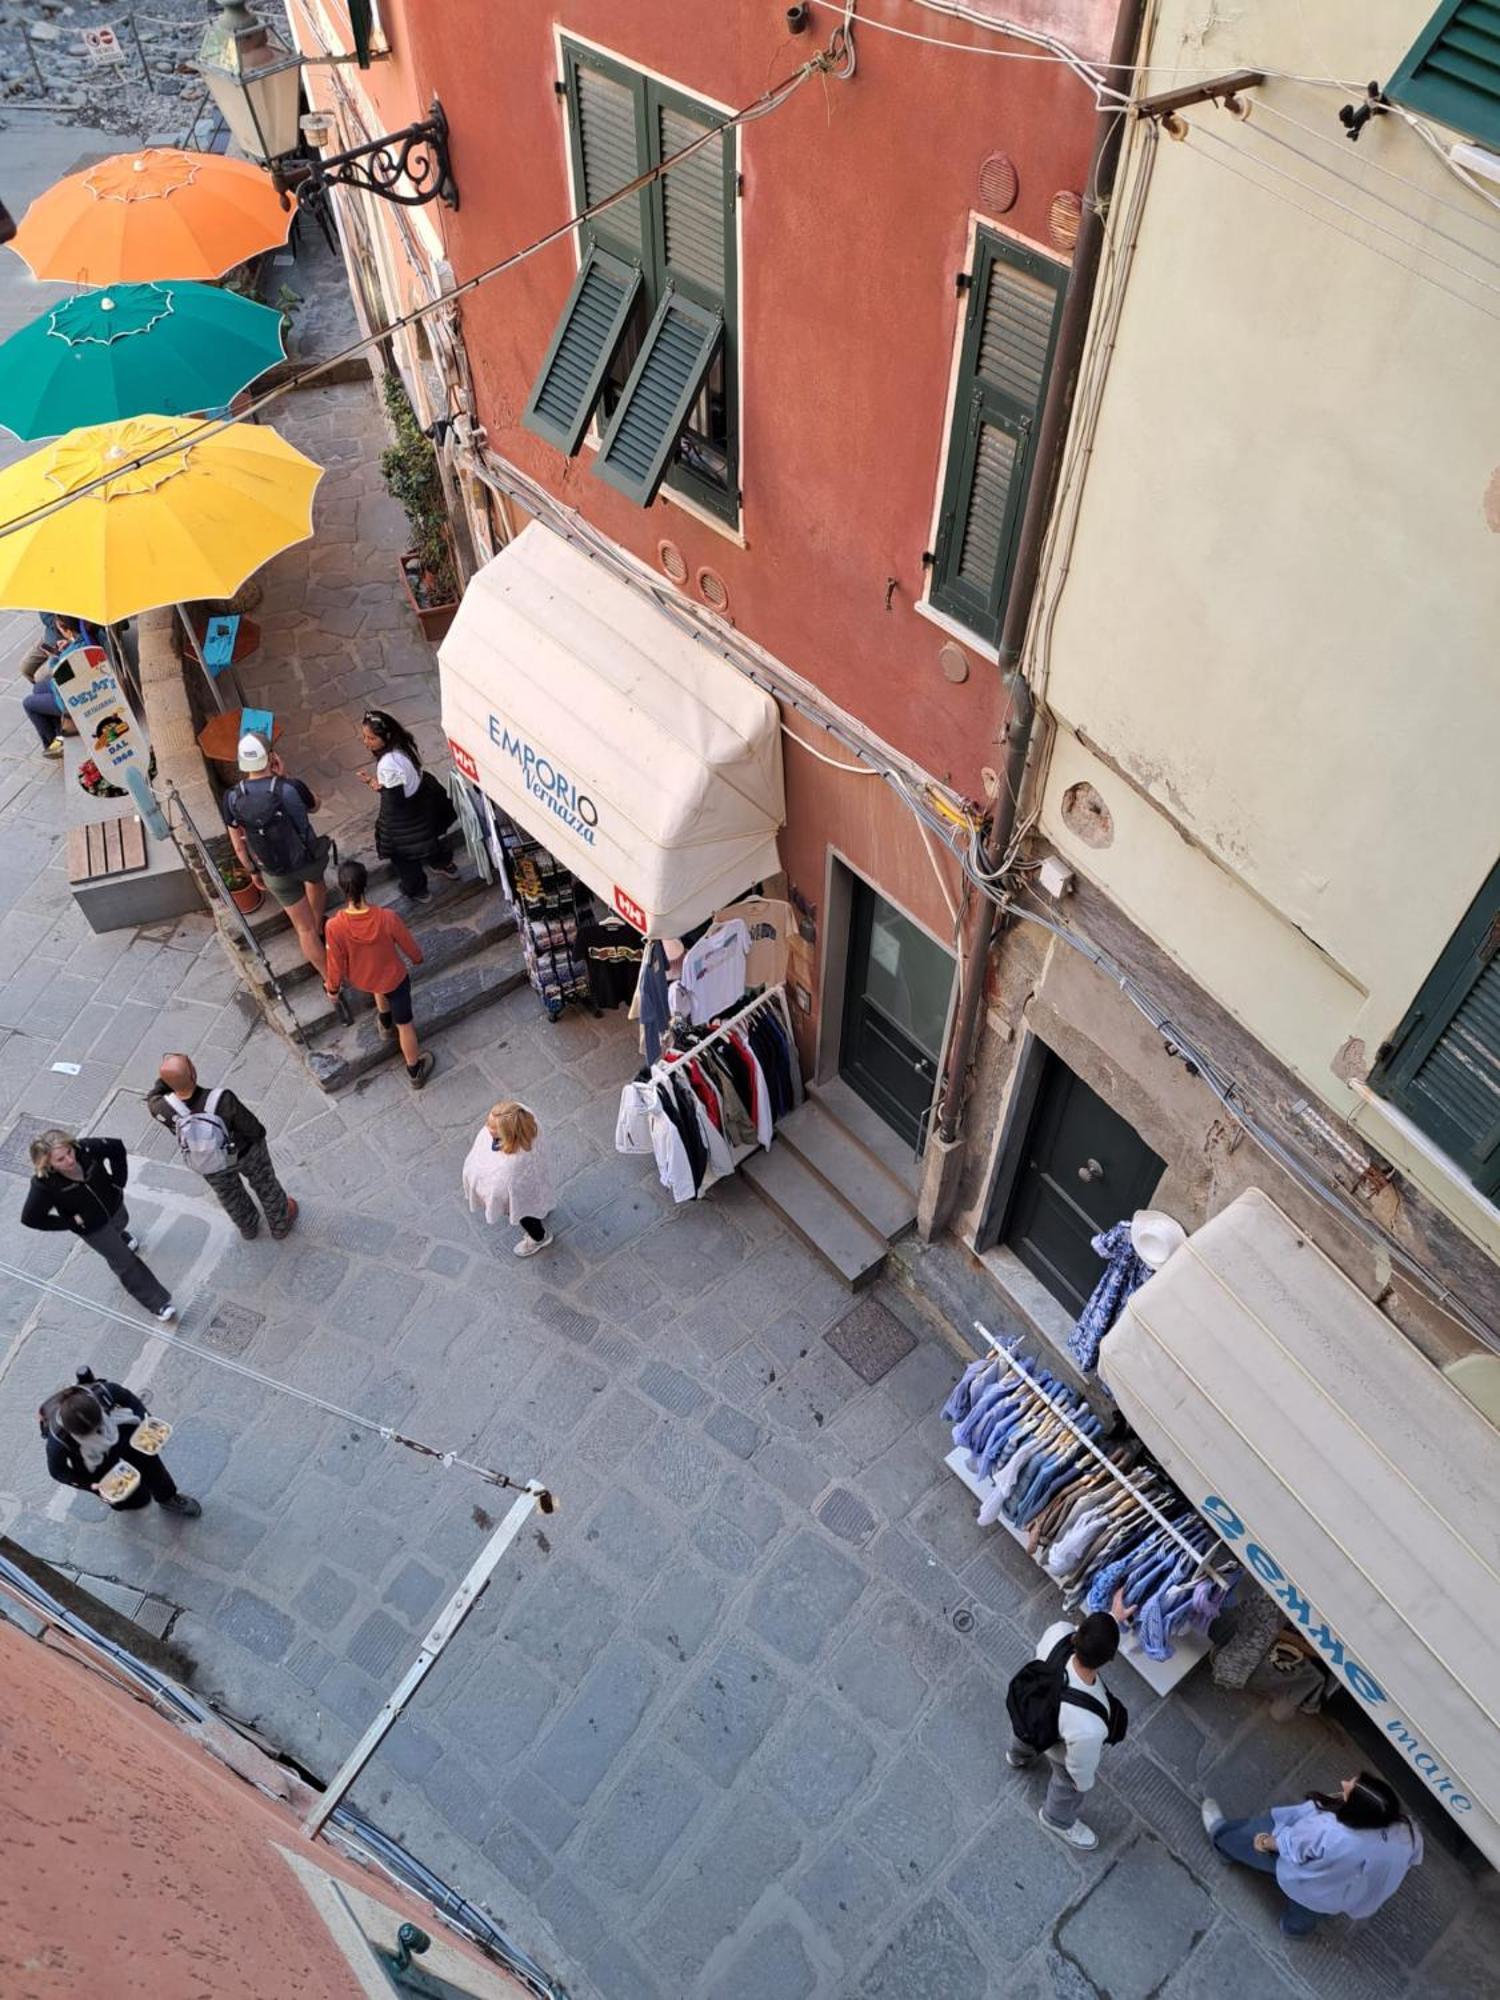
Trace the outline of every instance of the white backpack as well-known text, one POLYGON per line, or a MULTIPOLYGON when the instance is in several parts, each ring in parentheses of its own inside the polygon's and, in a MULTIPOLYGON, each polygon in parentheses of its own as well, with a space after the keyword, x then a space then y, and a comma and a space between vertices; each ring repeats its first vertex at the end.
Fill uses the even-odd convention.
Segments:
POLYGON ((185 1163, 200 1175, 207 1176, 228 1168, 232 1155, 232 1146, 227 1126, 216 1114, 217 1105, 223 1093, 220 1088, 209 1092, 203 1109, 194 1112, 183 1099, 170 1092, 165 1094, 164 1100, 174 1114, 176 1136, 185 1163))

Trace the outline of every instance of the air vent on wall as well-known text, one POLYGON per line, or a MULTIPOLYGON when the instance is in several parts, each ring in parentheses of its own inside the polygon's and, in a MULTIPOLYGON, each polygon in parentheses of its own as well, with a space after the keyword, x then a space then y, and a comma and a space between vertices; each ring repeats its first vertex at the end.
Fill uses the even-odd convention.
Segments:
POLYGON ((1071 252, 1077 242, 1082 214, 1082 202, 1079 195, 1070 191, 1061 191, 1054 195, 1049 212, 1049 233, 1054 244, 1060 250, 1071 252))
POLYGON ((1013 207, 1018 195, 1018 178, 1015 165, 1008 155, 1002 152, 995 152, 988 156, 981 165, 978 180, 978 196, 980 208, 987 214, 994 215, 1005 213, 1013 207))
POLYGON ((673 582, 680 585, 686 582, 689 574, 686 560, 678 546, 670 540, 664 539, 658 542, 658 558, 663 571, 673 582))
POLYGON ((717 612, 726 613, 729 605, 729 594, 724 579, 716 572, 706 567, 700 569, 697 576, 698 589, 705 602, 717 612))

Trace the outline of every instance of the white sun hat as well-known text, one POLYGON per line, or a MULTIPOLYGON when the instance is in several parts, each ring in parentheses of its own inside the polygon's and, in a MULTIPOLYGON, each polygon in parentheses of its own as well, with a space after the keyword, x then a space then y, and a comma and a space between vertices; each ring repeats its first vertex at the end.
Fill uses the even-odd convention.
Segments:
POLYGON ((1160 1269, 1168 1259, 1186 1240, 1186 1232, 1180 1223, 1160 1210, 1140 1210, 1132 1216, 1130 1227, 1131 1242, 1136 1254, 1154 1271, 1160 1269))

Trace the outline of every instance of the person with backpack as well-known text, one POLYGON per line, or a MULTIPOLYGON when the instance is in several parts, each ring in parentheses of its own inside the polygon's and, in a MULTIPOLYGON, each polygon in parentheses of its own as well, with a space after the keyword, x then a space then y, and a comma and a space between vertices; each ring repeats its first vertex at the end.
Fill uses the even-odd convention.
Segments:
POLYGON ((1035 1657, 1014 1676, 1007 1689, 1007 1708, 1014 1736, 1006 1760, 1013 1769, 1026 1769, 1044 1754, 1051 1765, 1047 1793, 1037 1815, 1042 1826, 1079 1852, 1097 1848, 1098 1836, 1080 1817, 1085 1796, 1093 1786, 1102 1749, 1123 1742, 1128 1719, 1124 1706, 1102 1683, 1099 1672, 1119 1651, 1119 1626, 1109 1613, 1088 1614, 1076 1628, 1066 1621, 1056 1622, 1043 1634, 1035 1657))
POLYGON ((387 712, 371 709, 362 716, 361 735, 366 750, 377 759, 374 774, 360 773, 363 782, 380 793, 375 836, 376 853, 392 863, 401 892, 413 903, 430 901, 426 867, 451 881, 459 878, 448 833, 457 815, 447 791, 432 773, 423 771, 419 749, 411 733, 387 712))
POLYGON ((157 1450, 135 1449, 135 1436, 148 1415, 143 1401, 123 1385, 94 1377, 86 1366, 78 1370, 76 1382, 46 1398, 38 1413, 49 1473, 56 1482, 97 1493, 102 1483, 123 1464, 140 1475, 132 1490, 118 1498, 100 1495, 115 1512, 143 1508, 151 1501, 185 1518, 197 1518, 203 1513, 200 1501, 179 1491, 157 1450))
POLYGON ((33 1175, 20 1218, 24 1227, 46 1232, 71 1231, 104 1259, 129 1295, 165 1324, 176 1318, 176 1309, 167 1290, 139 1257, 137 1240, 130 1232, 124 1195, 128 1177, 127 1149, 119 1139, 100 1137, 80 1138, 55 1128, 39 1135, 29 1146, 33 1175))
POLYGON ((297 935, 305 959, 322 977, 327 969, 322 934, 327 901, 325 874, 331 849, 330 839, 314 830, 310 816, 319 807, 317 797, 305 783, 286 775, 280 759, 254 734, 240 738, 237 757, 242 780, 224 796, 222 812, 234 851, 256 886, 263 886, 285 911, 297 935))
POLYGON ((204 1178, 244 1238, 253 1239, 259 1234, 260 1220, 252 1195, 260 1202, 274 1240, 286 1238, 296 1220, 299 1206, 281 1185, 269 1153, 265 1128, 229 1088, 207 1089, 199 1082, 194 1064, 185 1054, 175 1053, 162 1058, 158 1079, 147 1094, 147 1111, 176 1135, 182 1162, 204 1178))
POLYGON ((344 981, 372 996, 380 1030, 396 1034, 413 1089, 423 1089, 436 1064, 434 1054, 421 1051, 414 1023, 410 967, 422 963, 423 953, 404 923, 391 909, 366 903, 368 872, 362 863, 351 859, 339 865, 338 882, 345 906, 328 921, 325 989, 335 998, 344 981))

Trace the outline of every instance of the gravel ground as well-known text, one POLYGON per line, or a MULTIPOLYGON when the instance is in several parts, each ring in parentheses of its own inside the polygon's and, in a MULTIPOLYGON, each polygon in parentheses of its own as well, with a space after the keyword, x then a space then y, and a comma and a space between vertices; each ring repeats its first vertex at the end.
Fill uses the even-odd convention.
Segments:
POLYGON ((150 0, 135 10, 116 0, 0 0, 0 126, 24 127, 41 115, 54 124, 94 125, 156 143, 181 144, 196 128, 195 143, 208 146, 215 120, 211 104, 202 112, 204 88, 192 60, 208 14, 202 0, 150 0), (84 32, 112 27, 125 54, 123 63, 103 65, 93 61, 83 42, 84 32))

